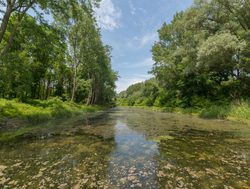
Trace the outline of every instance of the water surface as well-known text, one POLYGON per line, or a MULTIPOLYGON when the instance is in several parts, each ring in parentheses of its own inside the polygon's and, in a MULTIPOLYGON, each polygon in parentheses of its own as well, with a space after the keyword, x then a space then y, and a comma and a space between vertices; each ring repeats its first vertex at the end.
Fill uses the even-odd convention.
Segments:
POLYGON ((7 131, 1 131, 0 139, 0 188, 112 188, 160 188, 203 188, 228 189, 237 188, 241 189, 250 188, 250 130, 249 126, 239 124, 226 121, 212 120, 204 120, 185 115, 162 113, 130 108, 120 108, 88 119, 79 117, 65 121, 59 121, 37 126, 28 127, 7 131), (10 133, 14 133, 14 137, 9 137, 10 133), (3 140, 7 135, 9 140, 3 140))

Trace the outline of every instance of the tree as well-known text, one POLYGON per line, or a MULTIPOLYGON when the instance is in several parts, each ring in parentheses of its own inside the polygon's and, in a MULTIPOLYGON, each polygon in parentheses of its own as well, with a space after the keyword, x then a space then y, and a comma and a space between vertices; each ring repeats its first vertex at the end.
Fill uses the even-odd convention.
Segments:
MULTIPOLYGON (((23 82, 18 85, 27 85, 26 90, 22 91, 28 96, 35 98, 40 98, 47 99, 49 91, 49 87, 52 81, 52 75, 51 75, 54 71, 54 66, 57 61, 62 60, 61 56, 65 51, 65 46, 63 43, 58 31, 52 27, 47 25, 41 24, 37 24, 35 20, 31 17, 26 15, 22 21, 20 31, 16 36, 14 40, 14 44, 11 48, 9 53, 3 57, 4 66, 8 66, 7 67, 16 65, 16 67, 12 67, 12 71, 16 71, 20 77, 30 75, 30 79, 29 82, 23 82), (19 72, 22 66, 28 68, 27 72, 19 72)), ((11 22, 15 22, 16 17, 12 17, 10 21, 10 27, 8 28, 14 27, 11 22)), ((15 82, 15 80, 11 79, 6 83, 11 83, 15 82)), ((11 93, 16 92, 13 89, 11 93)), ((15 95, 16 97, 20 97, 19 95, 15 95)))
POLYGON ((220 33, 215 35, 208 38, 201 46, 198 53, 198 64, 197 66, 201 67, 205 70, 213 72, 218 72, 223 80, 228 80, 229 76, 238 78, 239 80, 240 74, 241 68, 242 68, 239 61, 239 57, 242 52, 245 48, 246 47, 246 43, 245 41, 241 41, 235 36, 229 33, 220 33))
POLYGON ((65 100, 69 100, 90 105, 98 103, 100 104, 113 103, 115 95, 115 81, 118 75, 112 70, 111 63, 111 48, 103 44, 99 29, 94 18, 92 9, 93 3, 99 1, 77 1, 73 0, 51 1, 32 1, 32 5, 28 6, 27 1, 20 1, 14 0, 6 2, 6 6, 11 6, 11 12, 6 22, 6 26, 5 30, 1 30, 3 36, 0 48, 8 49, 0 58, 1 63, 0 68, 1 73, 0 80, 0 95, 5 98, 17 98, 21 100, 25 100, 29 98, 46 100, 50 97, 59 97, 65 100), (29 15, 21 8, 22 13, 12 8, 20 5, 35 10, 40 18, 36 18, 29 15), (50 10, 50 15, 54 17, 54 22, 50 23, 45 22, 40 14, 40 10, 50 10), (13 35, 14 28, 18 28, 18 32, 13 35), (38 5, 41 7, 36 11, 38 5), (11 43, 8 42, 11 36, 11 43))
POLYGON ((153 46, 152 50, 153 58, 156 62, 152 71, 166 95, 163 95, 170 101, 174 99, 173 106, 192 106, 193 100, 195 96, 212 100, 217 99, 222 96, 229 98, 236 95, 230 95, 232 91, 239 90, 232 85, 239 86, 239 85, 246 86, 239 91, 245 91, 240 94, 246 94, 249 74, 249 59, 250 55, 249 50, 249 11, 250 1, 227 1, 217 0, 207 1, 197 0, 194 6, 183 12, 177 13, 170 24, 164 24, 159 31, 159 41, 153 46))

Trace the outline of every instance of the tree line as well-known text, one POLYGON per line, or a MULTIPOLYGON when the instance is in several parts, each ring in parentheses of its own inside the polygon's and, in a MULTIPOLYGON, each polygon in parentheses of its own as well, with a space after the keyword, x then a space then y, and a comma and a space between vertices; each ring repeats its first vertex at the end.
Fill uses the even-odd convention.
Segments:
POLYGON ((225 103, 235 102, 249 98, 250 90, 250 0, 196 0, 191 8, 176 14, 170 24, 164 23, 158 31, 159 37, 159 41, 154 44, 152 48, 153 59, 155 63, 151 71, 155 78, 142 83, 133 85, 123 92, 119 94, 119 103, 126 105, 141 105, 189 108, 187 107, 202 107, 207 106, 212 103, 225 103))
POLYGON ((80 103, 85 103, 89 105, 98 104, 113 103, 115 95, 115 82, 118 74, 111 69, 111 47, 103 44, 101 37, 100 30, 97 25, 93 10, 95 6, 98 6, 98 1, 78 0, 56 0, 52 1, 40 0, 0 0, 1 9, 0 43, 0 98, 12 99, 17 98, 22 101, 29 99, 38 99, 45 100, 51 97, 58 97, 64 100, 69 100, 80 103))

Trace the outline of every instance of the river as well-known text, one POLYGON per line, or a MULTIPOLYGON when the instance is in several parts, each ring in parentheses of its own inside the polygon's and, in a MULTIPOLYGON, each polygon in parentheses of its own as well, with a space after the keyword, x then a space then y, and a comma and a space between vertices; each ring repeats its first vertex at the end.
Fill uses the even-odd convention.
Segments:
POLYGON ((219 120, 206 120, 186 115, 155 112, 132 108, 118 108, 87 118, 81 116, 67 120, 56 121, 36 126, 29 126, 8 131, 1 131, 0 139, 9 135, 19 136, 0 142, 0 188, 35 188, 85 188, 104 188, 111 189, 115 188, 172 189, 204 189, 231 189, 235 188, 244 189, 250 189, 250 127, 239 123, 219 120))

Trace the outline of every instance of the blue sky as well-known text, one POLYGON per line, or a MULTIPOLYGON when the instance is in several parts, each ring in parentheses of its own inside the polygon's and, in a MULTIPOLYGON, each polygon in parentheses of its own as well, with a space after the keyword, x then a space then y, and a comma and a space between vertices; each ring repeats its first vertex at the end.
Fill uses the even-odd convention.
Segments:
POLYGON ((116 84, 117 84, 117 92, 124 90, 130 85, 139 82, 143 81, 152 77, 153 76, 147 73, 150 71, 153 64, 151 53, 150 51, 154 42, 158 40, 158 36, 157 31, 162 25, 165 22, 169 23, 172 19, 175 13, 186 9, 192 5, 192 0, 102 0, 100 8, 95 11, 99 26, 101 27, 102 37, 104 43, 113 47, 112 58, 112 65, 114 70, 118 72, 120 77, 116 84))

